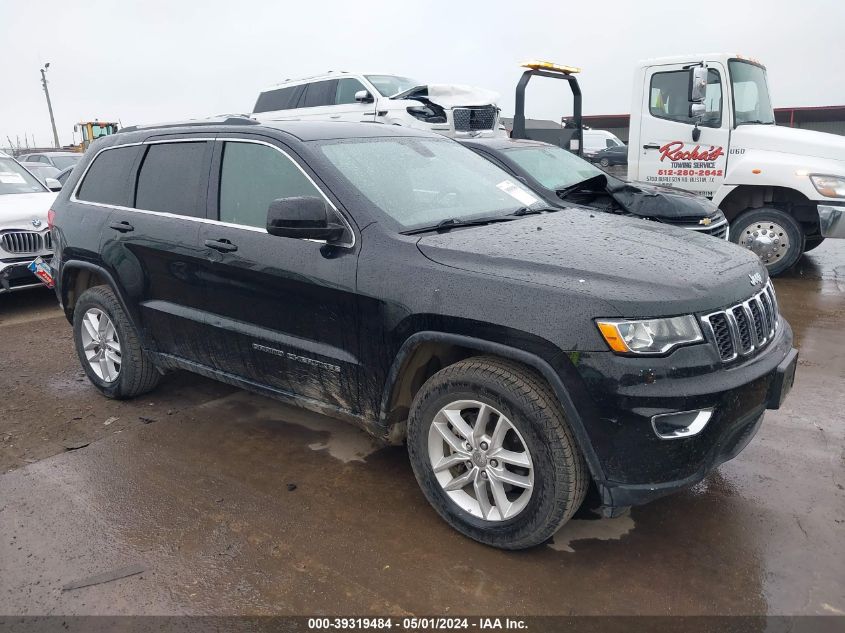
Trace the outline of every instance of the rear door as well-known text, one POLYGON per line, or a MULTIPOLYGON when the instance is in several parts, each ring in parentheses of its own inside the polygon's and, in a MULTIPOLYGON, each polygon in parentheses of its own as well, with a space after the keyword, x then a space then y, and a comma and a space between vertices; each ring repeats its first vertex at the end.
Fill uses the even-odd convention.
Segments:
POLYGON ((104 240, 101 250, 104 261, 129 295, 129 301, 139 309, 139 316, 147 344, 158 352, 195 362, 208 363, 206 349, 202 344, 204 322, 202 285, 198 273, 204 253, 198 246, 199 223, 205 219, 208 176, 213 146, 213 139, 164 138, 139 145, 136 167, 132 172, 130 187, 130 203, 125 207, 115 207, 104 230, 104 240))
POLYGON ((301 119, 311 119, 330 120, 337 111, 335 103, 337 80, 332 79, 311 82, 305 85, 295 111, 290 113, 290 118, 301 119))
POLYGON ((645 73, 646 88, 641 106, 640 148, 630 148, 629 152, 639 151, 639 180, 649 183, 675 186, 711 197, 723 180, 726 166, 730 132, 727 102, 724 98, 727 74, 721 64, 710 63, 705 103, 707 112, 699 124, 700 136, 696 142, 692 140, 695 121, 690 117, 688 95, 688 66, 678 64, 649 67, 645 73))
POLYGON ((201 274, 208 296, 208 308, 214 328, 207 342, 213 347, 214 368, 279 392, 354 413, 358 412, 359 354, 359 330, 356 292, 357 245, 349 222, 348 245, 342 248, 315 241, 272 236, 265 231, 267 210, 273 199, 297 196, 317 196, 325 199, 330 207, 335 207, 289 149, 274 142, 243 138, 218 140, 212 171, 210 206, 219 222, 202 225, 199 239, 206 256, 201 274))

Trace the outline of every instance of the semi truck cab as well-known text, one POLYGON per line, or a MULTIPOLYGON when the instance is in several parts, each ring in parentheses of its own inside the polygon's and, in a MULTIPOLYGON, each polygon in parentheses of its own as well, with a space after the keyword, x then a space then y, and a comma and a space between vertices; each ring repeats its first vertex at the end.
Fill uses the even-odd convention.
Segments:
POLYGON ((628 152, 629 180, 684 188, 711 198, 722 210, 731 224, 730 239, 758 254, 772 276, 789 269, 805 251, 815 248, 826 238, 845 238, 845 138, 833 134, 776 126, 765 68, 760 62, 740 55, 710 54, 654 59, 640 62, 634 78, 628 152))

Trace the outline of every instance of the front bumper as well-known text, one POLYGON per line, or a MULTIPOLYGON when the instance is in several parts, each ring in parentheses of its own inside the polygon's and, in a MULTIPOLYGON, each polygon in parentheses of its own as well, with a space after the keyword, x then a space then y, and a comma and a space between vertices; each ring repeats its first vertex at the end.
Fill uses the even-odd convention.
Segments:
POLYGON ((617 508, 641 504, 697 483, 719 465, 736 456, 749 442, 760 427, 766 408, 779 408, 783 393, 790 388, 796 359, 791 328, 781 316, 777 334, 764 350, 744 361, 726 364, 721 362, 711 345, 696 345, 679 348, 664 358, 627 358, 605 352, 580 354, 576 366, 591 401, 581 408, 586 431, 602 472, 596 481, 605 512, 611 514, 617 508), (712 415, 702 430, 694 435, 670 439, 660 438, 653 425, 654 418, 665 414, 712 409, 712 415))
MULTIPOLYGON (((27 267, 36 257, 28 256, 24 258, 19 258, 9 261, 0 261, 0 294, 2 294, 44 286, 40 279, 33 274, 27 267)), ((51 259, 51 255, 45 254, 40 256, 48 263, 51 259)))
POLYGON ((829 238, 841 238, 845 239, 845 206, 839 206, 819 204, 817 208, 819 217, 820 231, 822 237, 829 238))

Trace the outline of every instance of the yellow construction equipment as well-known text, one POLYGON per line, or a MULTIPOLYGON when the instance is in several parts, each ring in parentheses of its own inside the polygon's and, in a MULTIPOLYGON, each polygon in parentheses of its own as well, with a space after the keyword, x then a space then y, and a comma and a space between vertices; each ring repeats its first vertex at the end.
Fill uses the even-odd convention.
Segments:
POLYGON ((81 132, 82 138, 80 143, 77 147, 79 151, 85 151, 93 141, 103 136, 111 135, 118 131, 119 127, 119 123, 115 122, 102 122, 95 119, 94 121, 83 122, 77 123, 74 127, 74 132, 81 132))

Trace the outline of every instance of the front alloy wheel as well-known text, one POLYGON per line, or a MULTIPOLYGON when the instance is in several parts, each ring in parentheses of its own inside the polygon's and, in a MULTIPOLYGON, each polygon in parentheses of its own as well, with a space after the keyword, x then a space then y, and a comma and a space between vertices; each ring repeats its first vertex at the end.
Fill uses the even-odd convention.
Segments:
POLYGON ((454 363, 433 374, 416 393, 409 412, 407 441, 410 460, 416 478, 426 499, 444 520, 461 533, 479 542, 505 549, 522 549, 544 543, 576 511, 583 501, 589 480, 586 464, 557 398, 548 383, 532 369, 508 359, 489 356, 476 356, 454 363))
POLYGON ((525 508, 531 497, 534 481, 532 459, 524 440, 512 423, 498 410, 484 403, 472 400, 459 400, 446 405, 436 415, 429 429, 428 448, 429 458, 437 480, 445 492, 457 505, 476 517, 489 521, 501 521, 515 517, 525 508))

